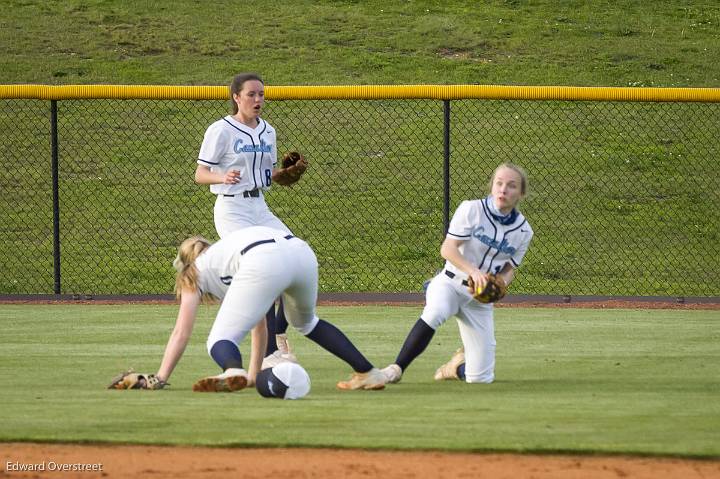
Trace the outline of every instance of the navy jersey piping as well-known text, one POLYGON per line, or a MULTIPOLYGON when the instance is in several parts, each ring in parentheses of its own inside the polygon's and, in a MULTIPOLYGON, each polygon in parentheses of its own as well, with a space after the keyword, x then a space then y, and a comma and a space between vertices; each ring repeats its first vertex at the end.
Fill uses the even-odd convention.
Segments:
POLYGON ((510 230, 506 231, 506 234, 513 232, 517 230, 527 223, 527 221, 528 220, 524 219, 523 220, 519 225, 514 228, 510 230))
POLYGON ((219 164, 219 162, 212 162, 205 160, 201 158, 198 158, 198 162, 199 161, 205 164, 213 166, 219 164))
MULTIPOLYGON (((523 218, 523 221, 516 227, 510 230, 506 231, 505 236, 510 233, 514 232, 521 228, 521 227, 527 223, 527 220, 523 218)), ((516 269, 519 265, 511 256, 510 260, 514 266, 516 269)))
MULTIPOLYGON (((252 142, 253 150, 255 150, 256 145, 252 136, 252 135, 228 121, 227 118, 223 118, 224 121, 237 130, 242 133, 248 136, 252 142)), ((253 175, 254 189, 257 188, 257 183, 255 177, 255 165, 257 157, 257 152, 255 151, 253 153, 253 175)))
MULTIPOLYGON (((486 217, 490 222, 494 229, 493 241, 496 241, 497 237, 497 226, 496 226, 493 218, 489 214, 486 208, 485 201, 487 200, 481 200, 481 204, 483 208, 483 212, 486 217)), ((490 251, 491 247, 488 247, 478 267, 481 267, 490 251)), ((492 267, 492 259, 489 266, 492 267)))
MULTIPOLYGON (((262 131, 258 134, 258 138, 259 138, 262 146, 262 136, 267 129, 267 122, 261 119, 257 120, 263 123, 263 127, 262 131)), ((253 179, 255 188, 258 188, 257 182, 255 176, 255 164, 257 157, 257 152, 255 155, 253 162, 253 179)), ((264 154, 261 147, 260 159, 260 163, 262 166, 262 161, 264 154)), ((260 187, 264 186, 263 185, 262 180, 262 171, 260 171, 261 175, 261 182, 260 187)))
POLYGON ((447 234, 453 236, 457 238, 466 239, 472 238, 471 237, 471 235, 458 235, 453 233, 449 231, 448 232, 447 234))

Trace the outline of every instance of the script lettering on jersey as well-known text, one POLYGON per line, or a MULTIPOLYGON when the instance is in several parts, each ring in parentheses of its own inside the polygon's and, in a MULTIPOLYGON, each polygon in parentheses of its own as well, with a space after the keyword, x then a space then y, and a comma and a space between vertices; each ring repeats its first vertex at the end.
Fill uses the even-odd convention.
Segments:
POLYGON ((473 228, 471 235, 480 241, 484 244, 501 252, 512 256, 516 253, 516 248, 508 244, 507 240, 498 241, 489 237, 488 235, 484 234, 484 226, 480 226, 473 228))
POLYGON ((270 153, 272 150, 272 145, 267 143, 263 140, 261 140, 259 145, 247 144, 243 144, 243 139, 238 139, 235 143, 233 148, 236 153, 251 153, 255 152, 270 153))

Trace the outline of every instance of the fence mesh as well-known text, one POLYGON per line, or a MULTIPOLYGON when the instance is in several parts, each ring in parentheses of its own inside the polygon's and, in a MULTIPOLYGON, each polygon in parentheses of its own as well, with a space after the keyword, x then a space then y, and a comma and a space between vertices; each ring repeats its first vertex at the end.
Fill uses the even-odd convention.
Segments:
MULTIPOLYGON (((450 214, 462 200, 486 196, 489 176, 498 163, 509 160, 525 167, 530 175, 530 195, 520 206, 537 233, 512 289, 516 294, 717 296, 720 292, 720 206, 718 168, 720 105, 713 103, 679 103, 459 100, 450 102, 450 214)), ((443 101, 431 100, 295 100, 267 102, 264 117, 278 130, 278 151, 303 150, 312 165, 301 181, 290 188, 275 185, 266 196, 270 208, 317 251, 323 292, 414 292, 443 265, 438 250, 444 236, 443 101)), ((193 181, 195 162, 206 127, 228 112, 223 101, 141 100, 58 100, 59 198, 61 294, 168 294, 173 285, 172 261, 179 241, 194 233, 216 240, 212 217, 214 195, 193 181)), ((1 151, 0 194, 0 294, 53 293, 53 216, 49 101, 2 99, 0 115, 1 151)))

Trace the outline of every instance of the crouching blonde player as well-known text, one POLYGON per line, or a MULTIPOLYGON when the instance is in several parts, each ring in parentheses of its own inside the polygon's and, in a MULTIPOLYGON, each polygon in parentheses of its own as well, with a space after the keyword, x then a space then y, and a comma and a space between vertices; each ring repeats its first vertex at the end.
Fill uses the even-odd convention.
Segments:
POLYGON ((386 381, 379 369, 375 368, 339 329, 316 316, 316 303, 318 291, 318 264, 315 254, 306 242, 283 231, 261 226, 252 226, 232 233, 213 244, 200 237, 189 238, 181 244, 174 265, 177 271, 176 292, 181 302, 175 326, 165 350, 160 368, 155 376, 161 383, 166 383, 181 357, 189 340, 196 318, 197 309, 202 299, 213 297, 222 301, 207 341, 207 348, 210 355, 223 371, 221 374, 200 379, 193 387, 194 391, 208 392, 237 391, 253 383, 263 358, 267 331, 264 327, 264 314, 278 297, 282 294, 287 320, 295 329, 350 365, 355 370, 350 380, 337 383, 338 389, 383 389, 386 381), (238 344, 253 330, 253 342, 249 372, 245 371, 238 344))
POLYGON ((487 282, 489 273, 498 275, 509 285, 529 246, 533 232, 525 218, 516 208, 528 189, 526 173, 516 165, 505 163, 496 168, 490 182, 490 195, 485 198, 462 202, 454 214, 441 249, 441 255, 446 261, 444 269, 431 280, 426 292, 426 304, 420 318, 409 333, 394 363, 382 370, 389 383, 398 383, 409 364, 426 349, 437 329, 451 317, 456 315, 463 346, 455 352, 449 362, 439 367, 434 376, 435 380, 460 379, 470 383, 492 383, 495 377, 495 341, 492 303, 484 304, 474 299, 468 288, 469 278, 481 290, 487 282))

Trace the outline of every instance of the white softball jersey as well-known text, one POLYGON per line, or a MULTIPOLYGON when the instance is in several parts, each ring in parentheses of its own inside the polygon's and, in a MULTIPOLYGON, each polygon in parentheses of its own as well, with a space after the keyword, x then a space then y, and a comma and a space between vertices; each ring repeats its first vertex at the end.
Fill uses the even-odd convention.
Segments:
POLYGON ((220 184, 210 185, 210 191, 215 194, 241 194, 245 191, 257 189, 266 189, 270 187, 273 167, 277 162, 276 132, 274 128, 262 119, 258 119, 258 124, 256 128, 248 127, 228 115, 212 124, 206 131, 199 153, 198 164, 210 167, 211 171, 223 174, 230 170, 239 170, 241 175, 240 182, 232 185, 220 184))
MULTIPOLYGON (((491 197, 482 199, 462 202, 457 209, 452 219, 448 229, 447 237, 464 241, 459 248, 462 255, 472 263, 478 266, 481 271, 489 273, 498 273, 508 261, 515 269, 519 266, 528 248, 534 232, 522 213, 517 212, 513 222, 509 224, 502 224, 492 212, 494 208, 491 202, 491 197)), ((448 271, 468 279, 466 275, 448 261, 445 266, 448 271)))
POLYGON ((318 321, 315 311, 318 291, 318 264, 315 254, 306 242, 281 230, 260 226, 252 226, 232 233, 206 249, 195 261, 199 274, 199 288, 202 293, 211 293, 222 301, 207 341, 208 353, 217 341, 228 340, 238 345, 242 340, 264 316, 276 298, 282 294, 286 317, 290 325, 304 335, 313 330, 318 321))
POLYGON ((274 128, 261 118, 256 128, 251 128, 237 121, 231 116, 227 116, 211 125, 206 131, 197 163, 209 167, 211 171, 223 174, 231 169, 240 171, 240 182, 232 185, 220 184, 210 185, 210 191, 217 195, 214 207, 214 223, 219 236, 223 238, 235 231, 251 226, 265 226, 290 232, 289 228, 271 212, 266 203, 262 191, 270 188, 273 168, 277 161, 276 133, 274 128))
MULTIPOLYGON (((467 275, 447 260, 444 269, 432 279, 426 292, 426 305, 420 318, 435 330, 452 316, 456 317, 465 352, 466 364, 466 383, 492 383, 495 378, 495 356, 496 346, 492 304, 483 304, 473 299, 467 287, 467 275)), ((497 216, 491 197, 461 202, 451 221, 446 237, 464 241, 458 248, 462 255, 484 272, 498 273, 508 261, 515 268, 519 266, 528 248, 533 235, 532 229, 522 214, 516 211, 504 218, 497 216)))

